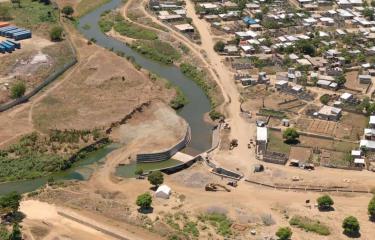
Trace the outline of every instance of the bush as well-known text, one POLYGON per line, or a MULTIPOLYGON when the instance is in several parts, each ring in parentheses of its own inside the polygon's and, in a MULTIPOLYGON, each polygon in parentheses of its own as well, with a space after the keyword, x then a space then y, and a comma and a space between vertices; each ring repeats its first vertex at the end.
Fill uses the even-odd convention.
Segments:
POLYGON ((216 230, 219 235, 226 237, 232 234, 231 229, 232 223, 230 219, 229 220, 225 214, 217 213, 210 213, 208 214, 202 215, 198 218, 202 221, 209 221, 215 228, 216 226, 216 230))
POLYGON ((73 7, 71 6, 65 6, 64 8, 63 6, 62 12, 64 15, 69 16, 73 15, 74 11, 73 7))
POLYGON ((342 224, 342 226, 344 230, 344 234, 348 235, 349 236, 355 236, 359 234, 360 226, 358 221, 355 217, 351 216, 345 218, 342 224))
POLYGON ((330 196, 328 195, 324 195, 322 196, 317 199, 317 202, 319 209, 324 210, 326 210, 331 209, 334 203, 334 202, 330 196))
POLYGON ((0 214, 7 214, 17 212, 19 208, 22 197, 20 194, 14 191, 12 192, 11 192, 0 197, 0 214))
POLYGON ((11 94, 11 98, 15 99, 18 98, 22 97, 25 94, 26 90, 26 86, 24 82, 18 82, 16 83, 12 86, 10 90, 11 94))
POLYGON ((217 42, 216 42, 214 46, 214 50, 217 52, 223 52, 225 47, 225 43, 223 41, 219 41, 217 42))
POLYGON ((327 105, 330 100, 330 96, 327 94, 325 94, 320 97, 320 102, 325 105, 327 105))
POLYGON ((330 231, 328 227, 320 222, 320 221, 313 220, 308 218, 308 217, 295 216, 293 217, 292 217, 290 221, 289 220, 290 225, 295 226, 302 229, 306 230, 308 232, 314 232, 320 235, 322 235, 326 236, 330 234, 330 231))
POLYGON ((211 110, 209 113, 210 118, 214 121, 220 119, 224 117, 223 114, 215 110, 211 110))
POLYGON ((292 128, 287 128, 283 133, 283 137, 287 143, 290 143, 296 141, 299 137, 299 135, 296 129, 292 128))
POLYGON ((59 26, 56 26, 52 28, 50 32, 50 37, 51 41, 60 41, 62 40, 63 28, 59 26))
POLYGON ((276 233, 276 235, 279 239, 280 240, 287 240, 291 238, 292 234, 292 232, 290 228, 288 227, 282 227, 281 229, 280 227, 276 233))
POLYGON ((368 208, 368 214, 369 214, 371 219, 375 219, 375 196, 373 196, 369 203, 368 208))
POLYGON ((157 186, 163 183, 164 182, 164 178, 162 173, 160 172, 162 171, 155 171, 151 172, 148 176, 148 180, 152 185, 157 186))
POLYGON ((136 204, 138 206, 142 209, 147 209, 151 207, 152 201, 152 197, 150 193, 146 192, 147 193, 142 194, 137 197, 136 204))

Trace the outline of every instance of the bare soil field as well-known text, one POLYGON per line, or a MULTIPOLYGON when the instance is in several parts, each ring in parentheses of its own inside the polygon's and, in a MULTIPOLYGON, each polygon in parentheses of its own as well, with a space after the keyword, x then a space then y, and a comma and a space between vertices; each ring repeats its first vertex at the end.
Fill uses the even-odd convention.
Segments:
POLYGON ((116 121, 122 118, 136 106, 153 99, 162 99, 167 102, 172 99, 175 93, 173 89, 166 90, 164 82, 155 80, 154 83, 145 72, 137 71, 131 63, 113 53, 107 51, 94 45, 89 45, 83 40, 79 38, 75 38, 74 40, 79 49, 80 55, 83 60, 78 67, 74 69, 66 83, 58 87, 46 95, 42 101, 35 105, 32 117, 36 128, 42 131, 52 128, 67 129, 73 128, 78 129, 100 127, 116 121))
POLYGON ((352 71, 345 74, 346 80, 345 87, 356 90, 360 91, 364 91, 367 89, 368 85, 366 84, 361 84, 358 79, 358 71, 352 71))
POLYGON ((295 159, 300 161, 301 162, 308 162, 312 153, 312 152, 311 148, 299 147, 292 146, 290 151, 289 158, 291 159, 295 159))

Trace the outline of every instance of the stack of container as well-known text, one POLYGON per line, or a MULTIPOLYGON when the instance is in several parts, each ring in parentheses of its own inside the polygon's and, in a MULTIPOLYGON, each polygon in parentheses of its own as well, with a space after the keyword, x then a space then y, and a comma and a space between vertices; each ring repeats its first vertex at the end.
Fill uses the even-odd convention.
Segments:
POLYGON ((32 37, 32 35, 31 31, 13 26, 8 26, 0 28, 0 36, 12 38, 15 40, 20 40, 27 39, 32 37))

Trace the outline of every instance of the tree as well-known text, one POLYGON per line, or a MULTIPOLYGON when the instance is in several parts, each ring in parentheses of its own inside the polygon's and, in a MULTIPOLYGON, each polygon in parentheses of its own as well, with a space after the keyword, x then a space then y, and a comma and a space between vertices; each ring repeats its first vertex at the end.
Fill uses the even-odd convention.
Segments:
POLYGON ((288 227, 281 227, 281 229, 280 227, 276 233, 276 235, 279 239, 280 240, 287 240, 291 238, 292 234, 292 232, 290 228, 288 227))
POLYGON ((70 17, 73 15, 74 11, 73 7, 68 5, 69 6, 66 6, 62 8, 62 12, 65 16, 70 17))
POLYGON ((371 219, 374 220, 375 218, 375 194, 370 201, 368 205, 368 214, 369 214, 371 219))
POLYGON ((139 175, 138 176, 142 175, 144 171, 143 170, 142 168, 137 168, 135 171, 135 175, 139 175))
POLYGON ((18 82, 17 82, 13 85, 12 86, 10 90, 11 96, 11 98, 15 99, 18 98, 22 97, 25 94, 26 90, 26 86, 24 82, 20 81, 18 82))
POLYGON ((216 42, 214 46, 214 50, 217 52, 223 52, 225 47, 225 43, 223 41, 219 41, 217 42, 216 42))
POLYGON ((137 197, 136 204, 138 206, 142 209, 147 209, 151 207, 152 201, 152 197, 150 193, 146 192, 147 193, 142 194, 137 197))
POLYGON ((346 82, 346 78, 344 74, 342 74, 340 75, 335 78, 335 82, 340 86, 344 85, 346 82))
POLYGON ((9 237, 9 240, 22 240, 22 234, 18 223, 14 223, 16 224, 13 224, 13 228, 11 233, 9 237))
POLYGON ((333 207, 331 206, 335 203, 334 202, 330 196, 328 195, 324 195, 322 196, 317 199, 317 202, 319 209, 325 210, 323 209, 329 209, 333 207))
POLYGON ((18 211, 22 197, 20 194, 14 191, 0 197, 0 214, 5 214, 14 213, 18 211))
POLYGON ((63 28, 59 26, 56 26, 52 28, 50 32, 50 37, 51 41, 60 41, 62 40, 63 28))
POLYGON ((363 15, 369 19, 371 21, 375 20, 374 19, 374 10, 366 7, 363 11, 363 15))
POLYGON ((148 176, 148 180, 152 185, 157 186, 163 183, 164 182, 164 178, 162 173, 160 172, 162 171, 155 171, 151 172, 148 176))
POLYGON ((322 104, 327 105, 330 99, 330 96, 327 94, 325 94, 320 97, 320 101, 322 104))
POLYGON ((283 133, 283 137, 287 143, 291 143, 296 141, 298 139, 299 135, 296 129, 292 128, 287 128, 283 133))
POLYGON ((349 216, 345 218, 342 224, 342 226, 344 230, 344 234, 348 235, 349 236, 355 236, 359 234, 360 226, 358 221, 357 218, 356 218, 352 216, 349 216))

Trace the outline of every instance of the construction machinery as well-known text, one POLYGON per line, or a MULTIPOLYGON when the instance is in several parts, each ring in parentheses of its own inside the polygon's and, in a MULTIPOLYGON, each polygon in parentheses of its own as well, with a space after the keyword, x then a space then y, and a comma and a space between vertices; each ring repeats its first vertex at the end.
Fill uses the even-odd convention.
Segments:
POLYGON ((220 188, 227 192, 230 192, 231 190, 224 186, 220 184, 212 183, 208 183, 207 185, 206 183, 205 190, 208 191, 218 191, 219 189, 220 188))

